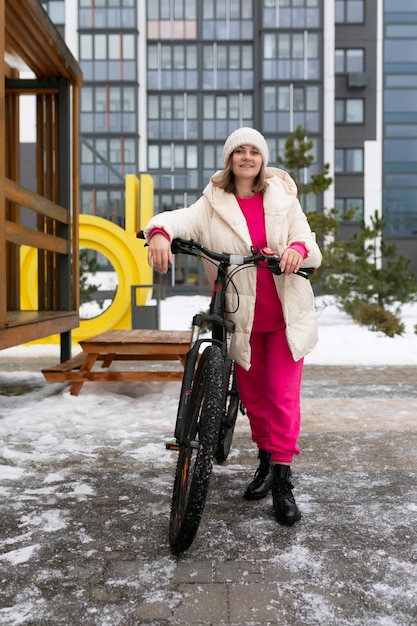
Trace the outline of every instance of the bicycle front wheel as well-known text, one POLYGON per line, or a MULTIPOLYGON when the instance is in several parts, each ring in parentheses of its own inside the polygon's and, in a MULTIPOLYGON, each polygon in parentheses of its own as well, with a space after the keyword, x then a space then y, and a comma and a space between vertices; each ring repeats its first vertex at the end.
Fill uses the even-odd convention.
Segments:
POLYGON ((197 368, 187 411, 187 435, 184 442, 180 447, 172 497, 169 536, 170 545, 173 553, 178 554, 188 549, 193 542, 199 526, 207 494, 222 412, 224 395, 224 358, 219 347, 212 344, 204 350, 197 368))
POLYGON ((221 463, 225 461, 229 455, 236 423, 240 399, 237 384, 234 363, 231 359, 226 359, 225 368, 225 394, 222 415, 221 424, 219 430, 219 434, 218 441, 215 453, 215 458, 217 462, 221 463))

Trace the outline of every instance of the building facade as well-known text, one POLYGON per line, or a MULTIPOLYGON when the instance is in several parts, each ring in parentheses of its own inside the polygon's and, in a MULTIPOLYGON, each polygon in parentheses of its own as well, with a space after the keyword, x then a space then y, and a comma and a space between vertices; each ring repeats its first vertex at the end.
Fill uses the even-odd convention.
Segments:
MULTIPOLYGON (((305 211, 335 207, 341 212, 357 206, 355 221, 340 228, 342 236, 349 236, 361 218, 382 212, 386 221, 386 234, 412 262, 412 270, 417 271, 417 38, 417 5, 414 0, 187 0, 76 0, 49 0, 42 3, 60 29, 65 29, 65 38, 85 71, 81 97, 81 212, 98 214, 121 224, 124 215, 123 178, 127 173, 149 172, 155 180, 155 211, 169 210, 195 202, 214 171, 222 167, 222 147, 227 134, 242 125, 257 127, 266 137, 271 153, 270 165, 275 165, 277 156, 282 155, 286 138, 301 124, 314 144, 314 163, 305 174, 306 180, 328 162, 334 183, 322 197, 305 197, 305 211)), ((197 266, 177 267, 173 281, 191 284, 203 276, 197 266)))

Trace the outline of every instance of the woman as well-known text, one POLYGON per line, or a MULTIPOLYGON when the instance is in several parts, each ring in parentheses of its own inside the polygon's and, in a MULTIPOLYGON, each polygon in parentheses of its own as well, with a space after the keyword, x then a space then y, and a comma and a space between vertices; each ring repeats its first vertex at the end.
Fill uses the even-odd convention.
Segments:
POLYGON ((237 324, 230 355, 235 361, 239 391, 250 422, 252 437, 258 448, 259 467, 244 494, 245 499, 257 500, 266 496, 271 488, 277 521, 290 526, 302 517, 292 493, 291 466, 294 455, 300 454, 297 442, 300 430, 300 391, 304 356, 313 349, 317 341, 317 331, 313 292, 309 281, 293 274, 303 267, 318 267, 321 262, 321 254, 299 202, 295 183, 287 173, 276 168, 267 168, 269 153, 265 138, 253 128, 240 128, 232 133, 224 143, 223 155, 225 168, 214 175, 196 203, 189 207, 155 215, 144 230, 149 244, 148 263, 162 273, 166 273, 172 261, 170 242, 175 237, 195 239, 213 250, 248 255, 252 246, 272 248, 280 254, 282 275, 276 276, 263 268, 252 268, 236 273, 234 280, 239 296, 239 308, 236 294, 232 288, 228 291, 227 310, 236 312, 229 316, 237 324))

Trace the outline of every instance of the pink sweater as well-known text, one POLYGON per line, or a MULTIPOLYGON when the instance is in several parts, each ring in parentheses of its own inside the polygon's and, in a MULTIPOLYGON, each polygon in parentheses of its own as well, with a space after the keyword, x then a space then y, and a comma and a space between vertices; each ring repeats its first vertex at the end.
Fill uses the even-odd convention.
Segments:
MULTIPOLYGON (((281 304, 278 297, 272 273, 268 270, 265 270, 260 267, 257 272, 256 300, 254 321, 252 330, 255 332, 264 331, 271 331, 285 328, 285 324, 281 304)), ((253 246, 262 248, 267 246, 263 204, 263 195, 259 193, 250 198, 244 198, 236 197, 238 203, 246 220, 251 238, 253 246)), ((306 258, 307 252, 305 247, 302 243, 298 242, 291 245, 306 258)))

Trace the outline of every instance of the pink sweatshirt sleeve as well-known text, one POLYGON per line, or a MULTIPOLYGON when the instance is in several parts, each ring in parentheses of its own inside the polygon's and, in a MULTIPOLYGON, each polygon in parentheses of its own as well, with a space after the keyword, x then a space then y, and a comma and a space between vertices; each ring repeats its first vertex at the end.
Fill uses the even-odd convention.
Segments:
POLYGON ((302 255, 303 259, 307 259, 308 253, 307 249, 303 243, 299 242, 295 242, 288 246, 288 247, 298 252, 302 255))
POLYGON ((167 232, 161 228, 155 228, 150 232, 149 239, 152 239, 153 236, 157 234, 161 234, 164 235, 167 240, 170 240, 170 238, 167 232))

